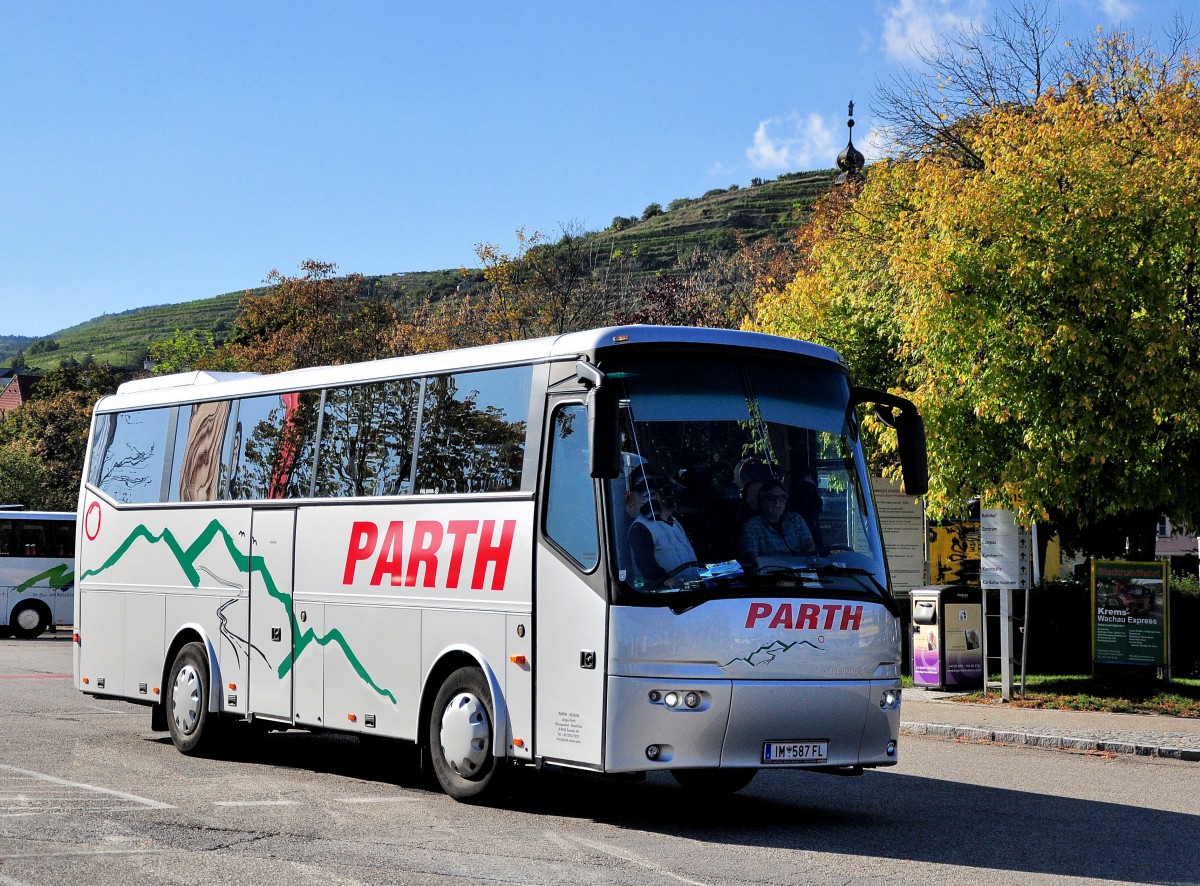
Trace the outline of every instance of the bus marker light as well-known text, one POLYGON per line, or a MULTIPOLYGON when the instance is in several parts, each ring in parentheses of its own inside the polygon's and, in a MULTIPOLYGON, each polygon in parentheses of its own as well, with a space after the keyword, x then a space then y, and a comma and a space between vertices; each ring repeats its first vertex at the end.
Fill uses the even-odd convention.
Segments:
POLYGON ((524 666, 526 664, 527 660, 525 655, 511 655, 510 658, 510 662, 516 664, 520 666, 524 666))
POLYGON ((76 645, 81 645, 81 638, 79 633, 75 632, 73 635, 73 643, 78 644, 76 645))
POLYGON ((653 744, 647 747, 645 752, 646 756, 649 760, 657 760, 660 754, 660 746, 653 744))
POLYGON ((658 704, 662 699, 662 695, 660 691, 656 690, 651 690, 648 694, 648 700, 652 703, 658 704))
POLYGON ((160 687, 154 687, 152 692, 156 695, 160 695, 160 687))
POLYGON ((520 738, 513 738, 513 745, 518 748, 523 748, 525 744, 524 739, 520 738))
POLYGON ((228 687, 231 691, 236 691, 238 686, 234 683, 230 683, 229 682, 228 687))
POLYGON ((82 678, 82 682, 86 685, 86 684, 90 684, 90 678, 86 676, 82 678))
POLYGON ((357 723, 357 714, 351 713, 347 715, 349 721, 353 723, 357 723))

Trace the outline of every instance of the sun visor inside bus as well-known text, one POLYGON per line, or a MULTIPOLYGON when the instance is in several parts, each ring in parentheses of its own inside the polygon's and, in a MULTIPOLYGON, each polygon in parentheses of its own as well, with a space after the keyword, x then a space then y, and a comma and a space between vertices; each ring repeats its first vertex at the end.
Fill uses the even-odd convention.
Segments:
POLYGON ((933 601, 917 601, 913 608, 912 615, 913 623, 921 625, 933 625, 937 623, 936 608, 936 603, 933 601))

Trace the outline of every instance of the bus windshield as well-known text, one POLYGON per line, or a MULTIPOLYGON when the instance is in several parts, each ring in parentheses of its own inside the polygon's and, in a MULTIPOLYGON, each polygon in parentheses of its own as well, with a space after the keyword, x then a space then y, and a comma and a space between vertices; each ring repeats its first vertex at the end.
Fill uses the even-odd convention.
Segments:
POLYGON ((609 486, 608 509, 618 576, 624 589, 642 595, 701 590, 717 595, 774 588, 791 595, 806 587, 825 593, 838 589, 867 596, 888 596, 888 580, 855 420, 848 407, 851 389, 840 367, 776 358, 664 352, 651 355, 627 354, 603 367, 621 393, 622 472, 609 486))

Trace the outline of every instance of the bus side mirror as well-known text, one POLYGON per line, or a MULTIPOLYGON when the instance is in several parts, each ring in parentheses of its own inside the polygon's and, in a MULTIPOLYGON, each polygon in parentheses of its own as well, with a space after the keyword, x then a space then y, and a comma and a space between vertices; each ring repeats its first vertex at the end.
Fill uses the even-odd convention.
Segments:
POLYGON ((588 389, 586 402, 588 434, 590 477, 597 479, 613 479, 620 476, 622 467, 619 437, 619 399, 614 385, 592 364, 581 361, 576 365, 576 376, 588 389))
POLYGON ((926 439, 923 421, 915 407, 908 410, 902 410, 895 416, 895 427, 898 437, 898 453, 901 464, 903 479, 902 488, 905 494, 917 496, 926 494, 929 484, 926 439))
POLYGON ((862 403, 874 403, 878 418, 897 431, 897 449, 902 471, 902 489, 905 494, 916 496, 924 495, 928 490, 928 467, 926 441, 923 421, 913 403, 905 398, 872 389, 855 387, 852 392, 850 408, 862 403))

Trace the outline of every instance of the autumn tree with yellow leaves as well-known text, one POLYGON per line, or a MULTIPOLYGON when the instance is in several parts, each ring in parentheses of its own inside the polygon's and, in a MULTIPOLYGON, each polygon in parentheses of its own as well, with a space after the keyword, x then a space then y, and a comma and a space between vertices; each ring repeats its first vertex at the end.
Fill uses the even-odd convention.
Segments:
POLYGON ((828 343, 846 355, 862 381, 911 393, 927 423, 932 477, 928 503, 934 516, 962 511, 968 500, 1014 509, 1023 521, 1050 519, 1091 554, 1113 554, 1129 545, 1132 556, 1153 555, 1153 522, 1161 512, 1195 524, 1200 512, 1200 346, 1200 59, 1185 53, 1166 58, 1123 34, 1102 36, 1082 67, 1029 103, 1007 103, 951 124, 969 131, 969 150, 959 158, 943 151, 872 165, 864 182, 826 197, 801 237, 801 269, 787 285, 764 292, 756 318, 757 328, 828 343))

